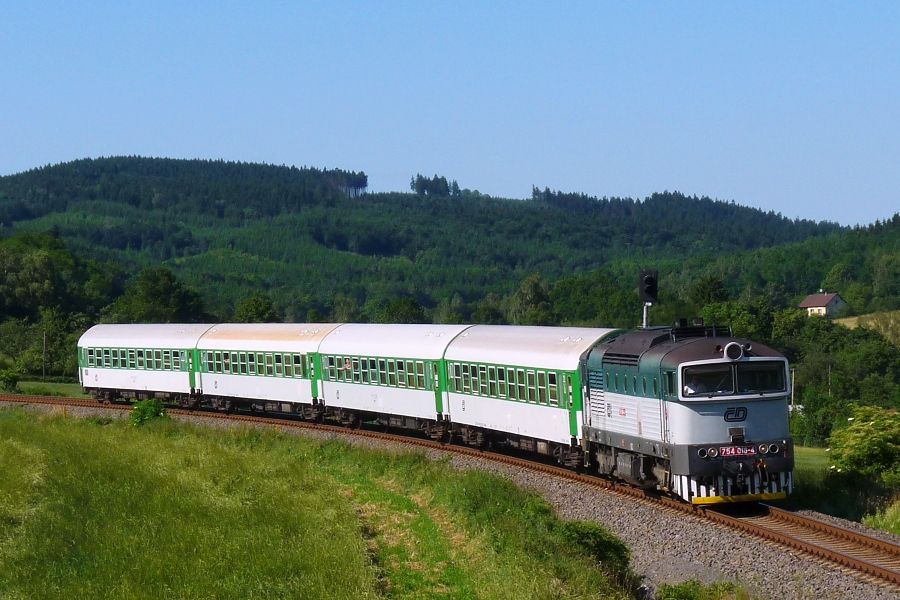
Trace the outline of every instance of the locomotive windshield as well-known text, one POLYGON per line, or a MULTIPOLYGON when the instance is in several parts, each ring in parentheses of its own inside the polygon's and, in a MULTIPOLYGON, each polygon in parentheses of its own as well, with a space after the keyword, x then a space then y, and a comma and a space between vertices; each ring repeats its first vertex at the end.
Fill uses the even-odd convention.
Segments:
POLYGON ((783 362, 750 362, 736 364, 737 371, 738 393, 761 393, 782 392, 786 390, 785 381, 785 371, 783 362))
POLYGON ((715 395, 760 394, 782 392, 786 391, 784 363, 779 361, 754 361, 735 363, 720 363, 685 367, 682 372, 683 391, 684 397, 707 397, 715 395))
POLYGON ((725 364, 702 365, 691 367, 687 367, 683 370, 684 396, 705 396, 717 394, 732 394, 734 389, 734 382, 731 364, 725 364))

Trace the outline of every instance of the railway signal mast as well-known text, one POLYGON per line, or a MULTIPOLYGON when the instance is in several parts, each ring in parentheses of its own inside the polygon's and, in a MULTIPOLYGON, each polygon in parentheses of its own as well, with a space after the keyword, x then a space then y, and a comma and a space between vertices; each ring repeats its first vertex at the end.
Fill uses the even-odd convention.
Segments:
POLYGON ((645 330, 649 325, 649 307, 653 304, 657 302, 658 288, 658 271, 654 269, 641 269, 639 279, 639 291, 641 300, 643 304, 643 313, 642 326, 645 330))

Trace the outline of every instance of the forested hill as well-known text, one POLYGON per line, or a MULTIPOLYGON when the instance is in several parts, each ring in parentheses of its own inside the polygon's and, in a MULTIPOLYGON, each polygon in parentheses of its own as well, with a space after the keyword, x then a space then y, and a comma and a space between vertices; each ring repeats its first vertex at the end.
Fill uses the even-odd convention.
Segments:
POLYGON ((224 317, 236 300, 256 290, 268 293, 286 309, 293 303, 297 319, 311 306, 325 311, 338 293, 365 305, 408 294, 427 307, 456 294, 466 304, 492 293, 509 294, 532 272, 550 280, 607 266, 631 280, 631 268, 663 259, 717 257, 737 251, 801 241, 839 231, 838 225, 795 220, 730 203, 672 193, 655 194, 641 201, 627 198, 595 198, 534 188, 531 198, 523 200, 496 199, 433 178, 438 185, 417 185, 418 193, 368 193, 365 173, 332 169, 299 168, 215 161, 115 157, 73 161, 0 178, 0 236, 7 237, 15 230, 52 231, 84 258, 114 262, 127 272, 163 262, 205 296, 209 306, 224 317))

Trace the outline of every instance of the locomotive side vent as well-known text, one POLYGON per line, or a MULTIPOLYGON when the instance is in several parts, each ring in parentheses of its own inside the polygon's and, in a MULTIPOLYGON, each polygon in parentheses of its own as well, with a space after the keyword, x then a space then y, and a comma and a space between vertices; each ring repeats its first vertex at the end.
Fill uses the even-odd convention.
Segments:
POLYGON ((639 363, 639 355, 622 353, 607 352, 604 353, 602 361, 604 365, 608 364, 630 366, 637 366, 639 363))

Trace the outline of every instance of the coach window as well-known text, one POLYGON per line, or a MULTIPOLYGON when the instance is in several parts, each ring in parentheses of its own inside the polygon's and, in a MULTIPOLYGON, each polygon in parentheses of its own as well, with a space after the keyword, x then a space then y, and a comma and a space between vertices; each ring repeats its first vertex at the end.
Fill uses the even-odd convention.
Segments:
POLYGON ((517 369, 517 398, 521 401, 527 400, 525 371, 522 369, 517 369))
POLYGON ((368 379, 370 383, 377 385, 379 384, 379 375, 377 367, 377 362, 375 358, 370 358, 363 361, 363 369, 368 371, 368 379))
POLYGON ((388 385, 387 363, 386 359, 378 359, 379 383, 382 385, 388 385))
POLYGON ((264 353, 265 367, 265 375, 270 376, 274 376, 274 356, 270 353, 264 353))
MULTIPOLYGON (((139 348, 136 352, 137 361, 136 359, 136 365, 138 369, 142 369, 145 367, 144 356, 144 350, 139 348)), ((104 353, 104 359, 106 366, 109 366, 109 350, 105 348, 104 353)))
POLYGON ((326 365, 328 376, 330 380, 336 380, 336 371, 335 356, 328 356, 326 359, 326 365))
POLYGON ((507 391, 507 395, 508 399, 515 400, 517 399, 516 386, 516 380, 515 369, 511 368, 507 368, 506 371, 507 391))
POLYGON ((497 370, 498 396, 504 399, 507 395, 506 380, 506 372, 504 367, 498 367, 497 370))
POLYGON ((274 364, 274 372, 270 371, 269 375, 273 375, 279 377, 283 376, 283 369, 282 354, 272 354, 272 360, 274 364))
POLYGON ((263 353, 255 352, 256 374, 259 375, 265 375, 265 356, 263 353))
POLYGON ((547 403, 546 377, 546 373, 540 370, 537 374, 537 380, 538 400, 541 404, 546 405, 547 403))
POLYGON ((227 352, 222 352, 223 360, 222 373, 231 373, 231 365, 230 354, 227 352))
POLYGON ((406 387, 407 383, 407 380, 405 364, 403 360, 397 360, 395 361, 397 376, 397 384, 401 387, 406 387))
POLYGON ((162 354, 163 362, 163 369, 167 370, 171 370, 171 350, 164 350, 162 354))
POLYGON ((411 388, 416 388, 416 377, 415 366, 414 361, 407 360, 405 362, 407 382, 407 386, 411 388))
POLYGON ((462 376, 462 391, 465 393, 471 393, 471 374, 468 364, 461 364, 462 376))
POLYGON ((118 367, 118 354, 117 349, 111 349, 111 366, 114 367, 118 367))
POLYGON ((558 395, 557 374, 554 372, 549 372, 548 375, 548 381, 549 403, 550 405, 554 406, 558 405, 558 395))
POLYGON ((388 379, 387 384, 390 386, 397 386, 397 376, 395 368, 395 361, 391 359, 387 359, 387 371, 388 379))
POLYGON ((256 355, 252 351, 247 354, 247 360, 248 374, 252 375, 256 375, 257 370, 256 355))
POLYGON ((489 366, 488 369, 489 395, 495 398, 498 394, 497 387, 497 369, 493 366, 489 366))
POLYGON ((294 354, 292 357, 294 368, 293 367, 295 377, 299 378, 304 376, 305 355, 299 354, 294 354))
POLYGON ((425 366, 424 362, 420 361, 416 361, 416 371, 417 387, 420 389, 426 389, 426 385, 425 366))
POLYGON ((486 366, 477 366, 478 371, 479 391, 480 395, 486 396, 488 391, 487 370, 486 366))
POLYGON ((230 355, 231 368, 230 371, 233 374, 237 374, 239 371, 239 361, 237 352, 231 352, 230 355))
POLYGON ((528 396, 528 401, 534 404, 537 400, 536 385, 536 379, 534 371, 528 371, 527 374, 528 396))
POLYGON ((370 377, 369 379, 368 359, 362 358, 359 363, 360 371, 360 379, 362 383, 369 383, 370 377))

